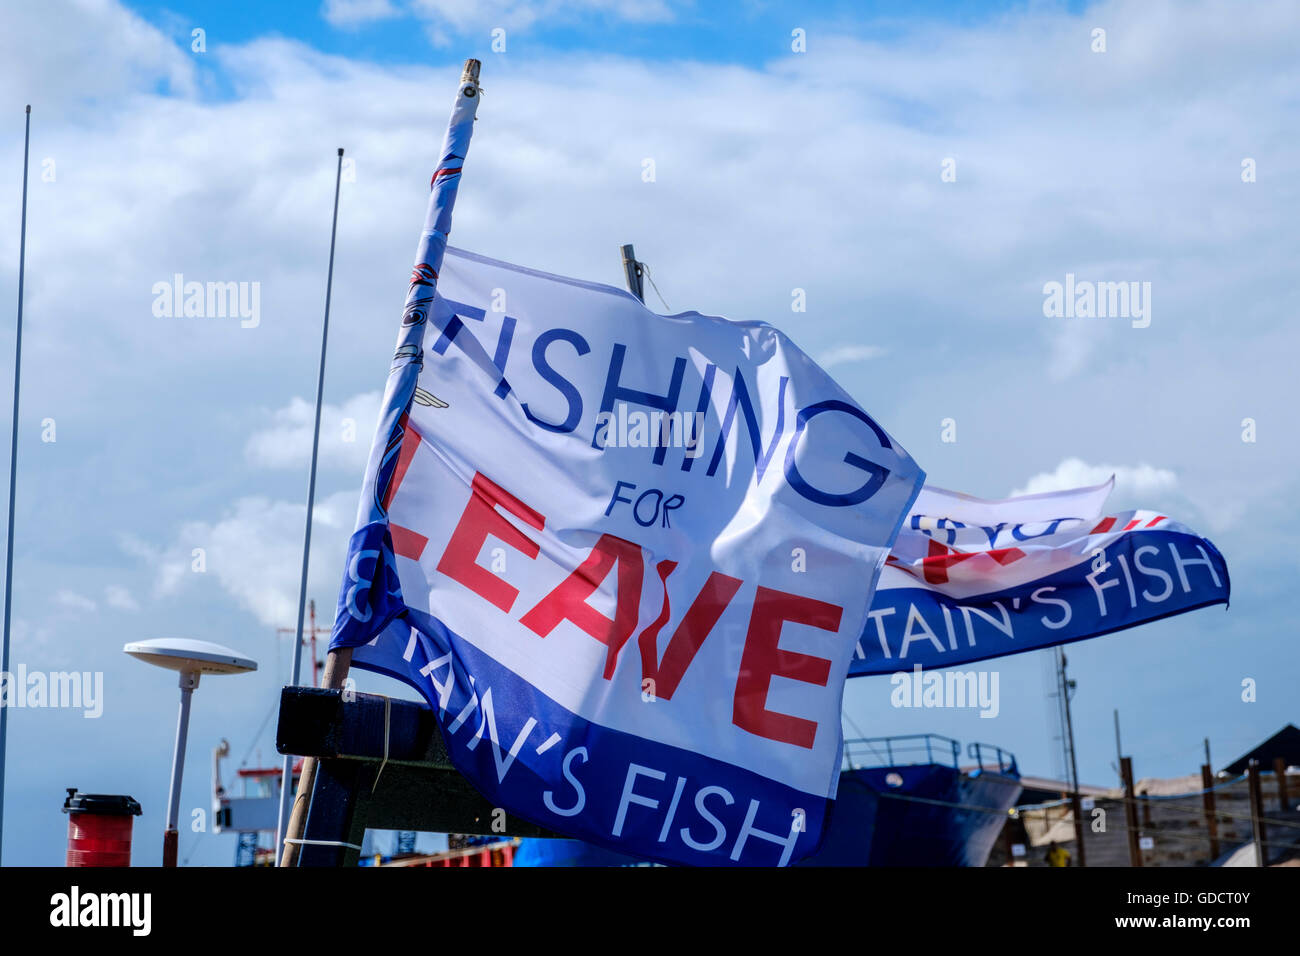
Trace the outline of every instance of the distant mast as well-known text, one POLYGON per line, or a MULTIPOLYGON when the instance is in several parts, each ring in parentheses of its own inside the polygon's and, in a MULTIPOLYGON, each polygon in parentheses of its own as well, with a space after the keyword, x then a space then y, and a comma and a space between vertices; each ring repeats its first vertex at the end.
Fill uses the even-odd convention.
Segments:
MULTIPOLYGON (((25 250, 31 105, 27 105, 25 112, 25 129, 18 283, 13 409, 8 509, 6 571, 2 650, 0 654, 0 673, 9 674, 10 652, 15 506, 15 493, 19 416, 22 329, 25 265, 25 250)), ((0 859, 2 861, 4 793, 6 758, 8 707, 0 705, 0 859)))
MULTIPOLYGON (((314 500, 317 469, 324 380, 337 230, 341 174, 344 149, 339 147, 337 153, 336 175, 327 281, 315 403, 314 427, 310 463, 296 633, 292 659, 291 684, 296 686, 300 681, 304 622, 314 500)), ((289 813, 289 791, 292 785, 292 755, 286 754, 283 759, 280 800, 275 843, 278 852, 289 813)), ((315 684, 314 617, 313 612, 313 685, 315 684)))

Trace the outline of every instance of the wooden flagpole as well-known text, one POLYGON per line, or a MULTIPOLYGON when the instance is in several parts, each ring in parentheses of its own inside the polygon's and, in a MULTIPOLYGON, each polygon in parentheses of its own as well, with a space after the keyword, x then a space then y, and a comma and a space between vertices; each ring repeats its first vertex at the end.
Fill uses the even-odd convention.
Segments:
MULTIPOLYGON (((312 792, 317 777, 318 761, 310 757, 305 759, 289 819, 280 850, 280 866, 291 867, 297 865, 312 792)), ((352 648, 330 649, 327 656, 321 685, 328 689, 341 689, 346 681, 352 658, 352 648)), ((457 95, 457 107, 462 97, 472 100, 481 92, 478 82, 481 65, 478 59, 467 59, 464 64, 457 95)), ((439 200, 443 181, 439 174, 445 171, 440 169, 435 175, 430 194, 430 216, 439 200)), ((417 269, 428 264, 417 262, 417 269)), ((440 155, 440 161, 447 158, 440 155)), ((450 211, 450 204, 444 212, 450 211)))

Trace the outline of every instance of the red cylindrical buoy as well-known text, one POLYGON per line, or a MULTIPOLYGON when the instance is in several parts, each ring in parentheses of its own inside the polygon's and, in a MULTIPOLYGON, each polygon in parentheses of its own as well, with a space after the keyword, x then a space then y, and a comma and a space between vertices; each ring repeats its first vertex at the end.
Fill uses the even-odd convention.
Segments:
POLYGON ((133 817, 142 813, 141 805, 130 796, 118 795, 78 793, 77 788, 68 788, 63 810, 69 816, 66 867, 130 867, 133 817))

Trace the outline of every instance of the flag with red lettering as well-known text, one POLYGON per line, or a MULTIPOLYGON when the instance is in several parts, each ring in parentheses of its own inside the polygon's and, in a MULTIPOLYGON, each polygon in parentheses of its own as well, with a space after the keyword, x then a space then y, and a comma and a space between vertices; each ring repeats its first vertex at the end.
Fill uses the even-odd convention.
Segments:
POLYGON ((882 573, 850 671, 851 677, 950 666, 1086 639, 1229 600, 1230 583, 1225 559, 1211 542, 1163 513, 1143 509, 1107 513, 1105 506, 1114 478, 1099 486, 990 501, 926 486, 918 497, 882 573))
POLYGON ((693 312, 661 317, 622 289, 554 276, 448 248, 433 296, 419 317, 424 328, 417 387, 376 441, 356 532, 352 538, 331 647, 354 647, 353 663, 410 682, 433 707, 454 764, 494 805, 535 824, 647 860, 702 865, 784 865, 816 849, 840 771, 842 690, 879 572, 924 478, 919 467, 879 424, 780 331, 762 322, 734 322, 693 312))

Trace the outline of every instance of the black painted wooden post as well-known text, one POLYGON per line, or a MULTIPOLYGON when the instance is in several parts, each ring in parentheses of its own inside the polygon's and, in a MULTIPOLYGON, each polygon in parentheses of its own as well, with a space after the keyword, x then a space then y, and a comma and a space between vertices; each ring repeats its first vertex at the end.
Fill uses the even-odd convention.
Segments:
POLYGON ((304 867, 356 866, 359 859, 359 849, 366 829, 358 798, 363 785, 368 787, 373 774, 361 761, 322 760, 318 767, 297 864, 304 867))
POLYGON ((452 766, 434 715, 424 703, 366 694, 349 694, 347 701, 338 689, 286 687, 282 692, 276 744, 279 751, 318 759, 302 841, 295 865, 304 866, 349 866, 358 863, 359 851, 341 844, 361 845, 366 828, 527 837, 552 837, 556 834, 521 819, 503 816, 452 766))

